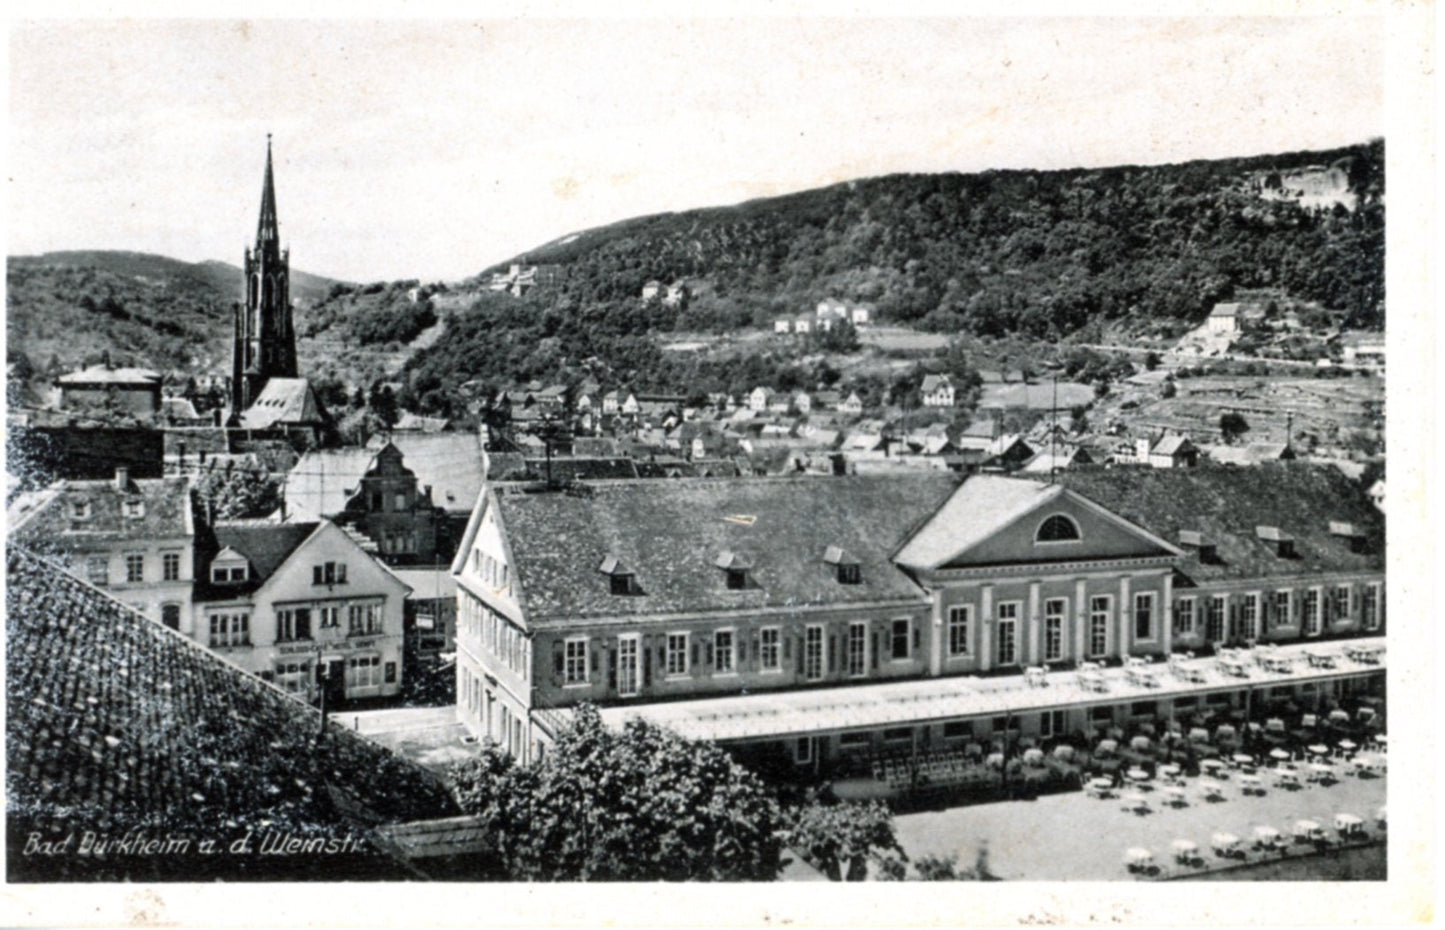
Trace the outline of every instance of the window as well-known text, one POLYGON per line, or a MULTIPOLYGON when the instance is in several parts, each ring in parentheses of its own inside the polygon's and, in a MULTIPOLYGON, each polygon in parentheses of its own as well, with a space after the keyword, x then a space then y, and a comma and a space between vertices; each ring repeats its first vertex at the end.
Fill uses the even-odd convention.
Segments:
POLYGON ((1273 592, 1272 598, 1273 602, 1272 609, 1272 623, 1273 627, 1287 626, 1291 624, 1291 592, 1287 590, 1273 592))
POLYGON ((209 642, 212 647, 241 646, 249 644, 249 615, 245 613, 218 613, 209 615, 210 638, 209 642))
POLYGON ((381 674, 381 661, 379 656, 350 657, 347 661, 346 682, 346 689, 348 693, 359 690, 369 689, 377 687, 382 683, 381 674))
POLYGON ((1195 621, 1195 598, 1189 597, 1178 600, 1175 605, 1174 626, 1177 633, 1188 635, 1194 633, 1195 621))
POLYGON ((839 743, 840 747, 851 747, 868 746, 871 741, 871 734, 867 731, 854 731, 856 732, 843 733, 839 735, 839 743))
POLYGON ((179 628, 181 613, 181 605, 174 603, 166 603, 162 605, 161 617, 163 625, 174 630, 178 630, 179 628))
POLYGON ((824 658, 823 627, 818 625, 811 625, 806 628, 804 647, 804 675, 807 680, 817 680, 823 678, 824 658))
POLYGON ((143 517, 145 512, 144 504, 143 500, 137 499, 130 499, 123 501, 122 510, 125 517, 133 519, 143 517))
POLYGON ((247 565, 212 565, 212 582, 222 584, 242 582, 247 579, 247 565))
POLYGON ((1040 735, 1045 739, 1063 735, 1065 728, 1065 712, 1061 710, 1045 712, 1040 715, 1040 735))
POLYGON ((372 491, 369 495, 369 509, 374 512, 382 511, 384 508, 384 494, 380 491, 372 491))
POLYGON ((634 576, 632 573, 621 572, 610 575, 610 591, 612 595, 625 596, 632 594, 634 587, 634 576))
POLYGON ((351 605, 348 609, 348 635, 360 635, 376 633, 380 631, 381 621, 381 605, 370 604, 366 605, 351 605))
POLYGON ((408 508, 408 494, 404 491, 397 491, 394 495, 394 510, 399 511, 406 511, 408 508))
POLYGON ((972 724, 968 721, 951 721, 943 725, 943 737, 946 739, 956 739, 971 738, 972 734, 972 724))
POLYGON ((389 684, 395 684, 397 680, 397 664, 394 662, 387 662, 384 666, 384 683, 389 684))
POLYGON ((911 728, 904 727, 900 728, 885 729, 882 733, 882 738, 884 742, 894 742, 898 743, 907 742, 912 742, 913 736, 913 732, 911 728))
POLYGON ((863 622, 854 622, 849 624, 847 651, 847 669, 849 675, 855 677, 865 675, 867 668, 867 624, 863 622))
POLYGON ((747 588, 747 571, 744 569, 728 569, 726 572, 726 578, 727 588, 731 590, 739 590, 747 588))
POLYGON ((1108 630, 1112 605, 1111 596, 1093 596, 1090 601, 1089 630, 1089 657, 1096 658, 1104 656, 1108 649, 1108 630))
POLYGON ((1380 583, 1370 583, 1363 588, 1361 598, 1361 610, 1364 630, 1373 631, 1379 630, 1381 623, 1380 596, 1381 587, 1380 583))
POLYGON ((670 677, 686 675, 688 671, 688 633, 672 633, 667 636, 665 655, 665 674, 670 677))
POLYGON ((586 684, 589 676, 588 661, 588 641, 584 638, 571 638, 565 641, 564 652, 564 685, 575 685, 586 684))
POLYGON ((1211 642, 1221 642, 1225 640, 1225 621, 1227 597, 1223 595, 1218 595, 1210 598, 1206 620, 1206 639, 1211 642))
POLYGON ((127 583, 140 583, 144 581, 144 555, 140 553, 127 553, 124 557, 127 583))
POLYGON ((1331 599, 1330 615, 1333 622, 1348 622, 1351 618, 1351 588, 1348 584, 1332 588, 1331 599))
POLYGON ((1019 610, 1019 602, 1003 602, 998 605, 997 641, 997 661, 1000 666, 1004 666, 1017 664, 1017 618, 1019 610))
POLYGON ((795 740, 794 751, 794 758, 796 763, 805 764, 812 762, 814 737, 802 737, 795 740))
POLYGON ((780 670, 780 630, 776 627, 770 627, 760 630, 761 666, 763 670, 780 670))
POLYGON ((311 639, 310 622, 310 608, 289 608, 277 611, 277 630, 276 637, 278 641, 288 641, 311 639))
POLYGON ((972 605, 957 605, 949 608, 948 621, 948 648, 950 657, 969 655, 969 627, 972 614, 972 605))
POLYGON ((734 632, 730 630, 719 630, 714 633, 715 672, 720 673, 732 673, 736 672, 734 650, 734 632))
POLYGON ((1080 534, 1077 524, 1070 518, 1062 514, 1056 514, 1049 517, 1040 525, 1035 538, 1037 543, 1076 541, 1080 539, 1080 534))
POLYGON ((1154 638, 1153 618, 1154 614, 1154 592, 1141 592, 1134 595, 1134 637, 1138 640, 1149 640, 1154 638))
POLYGON ((618 692, 619 696, 632 696, 637 694, 639 689, 639 671, 638 667, 639 637, 636 633, 619 637, 617 656, 618 673, 617 678, 618 692))
POLYGON ((108 585, 108 570, 109 566, 107 557, 91 557, 86 560, 87 579, 94 585, 108 585))
POLYGON ((904 660, 909 659, 910 622, 907 618, 893 619, 891 626, 891 658, 895 660, 904 660))
POLYGON ((1067 600, 1062 598, 1054 598, 1045 600, 1044 649, 1044 661, 1057 661, 1062 660, 1063 632, 1067 608, 1067 600))
POLYGON ((853 563, 840 563, 837 567, 837 573, 839 582, 845 584, 857 584, 861 583, 861 569, 859 564, 853 563))
POLYGON ((163 580, 168 582, 172 581, 180 580, 181 554, 176 552, 167 552, 162 554, 163 568, 163 580))
POLYGON ((339 628, 340 624, 340 610, 339 606, 323 606, 319 608, 319 626, 324 629, 335 628, 339 628))
POLYGON ((1258 640, 1258 618, 1260 595, 1256 593, 1251 593, 1244 596, 1240 609, 1238 634, 1240 639, 1248 641, 1258 640))
POLYGON ((328 561, 322 564, 313 566, 313 585, 326 585, 343 584, 347 582, 346 563, 328 561))
POLYGON ((72 501, 70 511, 72 519, 79 520, 85 520, 90 518, 92 513, 90 501, 84 499, 72 501))
POLYGON ((1318 588, 1305 590, 1303 597, 1303 622, 1305 635, 1310 636, 1318 635, 1321 631, 1320 592, 1318 588))
POLYGON ((310 664, 305 662, 285 662, 276 664, 274 672, 274 683, 288 693, 296 695, 308 695, 312 673, 312 668, 310 664))

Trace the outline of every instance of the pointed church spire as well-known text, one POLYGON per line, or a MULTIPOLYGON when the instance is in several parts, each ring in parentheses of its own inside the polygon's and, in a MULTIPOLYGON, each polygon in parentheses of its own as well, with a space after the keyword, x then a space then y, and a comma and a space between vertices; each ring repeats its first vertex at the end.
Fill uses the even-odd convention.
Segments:
POLYGON ((267 132, 267 141, 266 162, 262 197, 258 227, 256 249, 260 251, 279 248, 279 234, 274 187, 271 147, 271 134, 267 132))

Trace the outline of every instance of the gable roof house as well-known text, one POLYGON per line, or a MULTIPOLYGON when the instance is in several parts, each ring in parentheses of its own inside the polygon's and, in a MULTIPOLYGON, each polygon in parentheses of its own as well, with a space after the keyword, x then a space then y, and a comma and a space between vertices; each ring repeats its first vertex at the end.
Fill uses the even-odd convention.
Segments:
POLYGON ((7 509, 8 538, 16 544, 25 546, 103 588, 136 611, 171 628, 188 632, 192 624, 192 575, 196 526, 189 480, 185 478, 132 479, 126 467, 118 467, 112 480, 61 480, 42 490, 19 495, 7 509))
POLYGON ((402 675, 403 602, 410 589, 381 562, 369 555, 347 532, 328 520, 313 522, 221 521, 200 535, 197 546, 197 577, 194 591, 196 621, 193 638, 244 669, 304 699, 316 700, 324 686, 330 707, 348 700, 396 695, 400 690, 402 675))
POLYGON ((955 389, 947 375, 935 374, 929 374, 924 377, 921 388, 922 402, 925 406, 942 407, 952 407, 955 402, 955 389))
POLYGON ((7 555, 7 650, 11 658, 7 683, 7 826, 11 836, 37 835, 56 841, 86 832, 117 842, 107 855, 22 856, 13 845, 6 864, 12 881, 336 880, 410 877, 409 872, 384 854, 372 831, 377 825, 452 816, 459 812, 440 778, 334 722, 323 726, 319 712, 82 582, 22 548, 12 546, 7 555), (261 855, 258 846, 292 836, 315 855, 261 855), (231 851, 229 845, 250 833, 252 854, 231 851), (202 855, 198 844, 208 839, 230 854, 202 855))

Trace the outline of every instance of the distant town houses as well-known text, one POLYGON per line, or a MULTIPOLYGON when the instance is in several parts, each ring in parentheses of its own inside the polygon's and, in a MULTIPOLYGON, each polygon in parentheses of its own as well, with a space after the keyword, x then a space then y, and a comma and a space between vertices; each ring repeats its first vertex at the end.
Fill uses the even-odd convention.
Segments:
POLYGON ((680 279, 666 285, 655 279, 647 282, 643 287, 641 293, 641 298, 643 302, 659 301, 666 307, 680 307, 685 303, 688 293, 686 282, 680 279))
POLYGON ((506 271, 493 273, 487 285, 488 291, 505 293, 513 297, 522 297, 538 285, 555 283, 562 271, 558 266, 530 266, 520 263, 512 263, 506 271))

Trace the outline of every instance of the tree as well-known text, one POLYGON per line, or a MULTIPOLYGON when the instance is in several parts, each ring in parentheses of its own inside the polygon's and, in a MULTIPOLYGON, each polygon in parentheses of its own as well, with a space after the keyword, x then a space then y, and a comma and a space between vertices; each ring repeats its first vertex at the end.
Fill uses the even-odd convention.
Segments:
POLYGON ((1228 411, 1220 415, 1218 426, 1221 436, 1227 444, 1232 444, 1251 428, 1243 416, 1236 411, 1228 411))
POLYGON ((1161 358, 1157 352, 1149 351, 1145 355, 1144 364, 1146 370, 1151 371, 1155 370, 1161 362, 1161 358))
POLYGON ((754 881, 775 879, 780 867, 780 811, 775 799, 759 780, 713 744, 689 741, 643 720, 631 719, 619 733, 607 730, 595 708, 582 704, 543 761, 527 766, 509 764, 490 753, 453 769, 450 777, 459 806, 485 820, 496 850, 510 879, 559 881, 686 880, 754 881))
POLYGON ((789 825, 784 834, 787 844, 807 857, 833 881, 863 881, 867 876, 869 860, 879 864, 883 871, 892 870, 881 865, 891 860, 906 861, 907 857, 897 839, 890 811, 883 802, 826 804, 815 801, 794 811, 789 825))
POLYGON ((215 519, 242 519, 264 517, 275 511, 281 504, 280 482, 264 470, 236 469, 210 470, 195 483, 194 490, 198 501, 206 512, 215 519))

